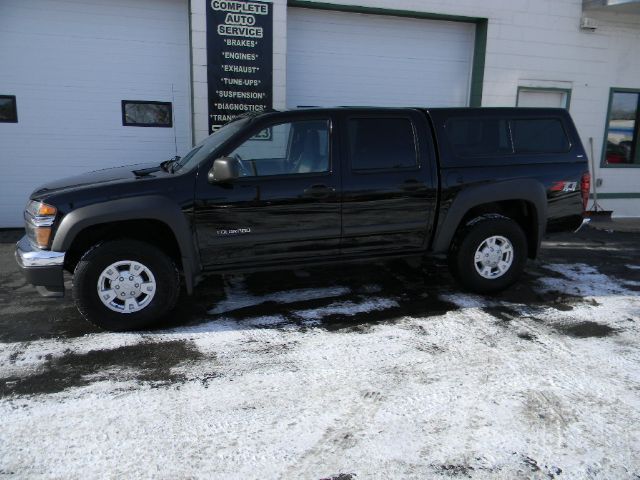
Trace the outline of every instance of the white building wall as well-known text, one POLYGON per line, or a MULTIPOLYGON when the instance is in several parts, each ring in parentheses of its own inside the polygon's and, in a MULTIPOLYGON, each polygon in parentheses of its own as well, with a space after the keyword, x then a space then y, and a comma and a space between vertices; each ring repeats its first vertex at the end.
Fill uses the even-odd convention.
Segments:
MULTIPOLYGON (((440 14, 488 18, 488 25, 482 106, 516 106, 517 86, 531 86, 572 88, 570 110, 588 154, 592 138, 596 168, 594 178, 602 178, 601 193, 640 193, 640 168, 600 168, 609 93, 610 87, 640 88, 640 15, 593 12, 585 14, 597 21, 598 27, 594 32, 581 30, 582 0, 375 0, 347 0, 336 4, 440 14)), ((205 1, 191 0, 193 34, 195 115, 195 141, 200 141, 207 133, 205 1)), ((283 108, 285 104, 286 66, 286 0, 274 0, 274 108, 283 108)), ((640 199, 630 200, 600 200, 605 209, 616 209, 615 214, 623 216, 640 215, 640 199)))
POLYGON ((141 162, 157 162, 185 152, 191 147, 190 108, 188 5, 187 0, 86 0, 64 1, 36 0, 0 0, 0 94, 16 96, 18 123, 0 123, 0 228, 23 225, 23 210, 29 194, 40 185, 52 180, 94 170, 141 162), (147 128, 122 126, 121 100, 169 101, 173 104, 174 128, 147 128))

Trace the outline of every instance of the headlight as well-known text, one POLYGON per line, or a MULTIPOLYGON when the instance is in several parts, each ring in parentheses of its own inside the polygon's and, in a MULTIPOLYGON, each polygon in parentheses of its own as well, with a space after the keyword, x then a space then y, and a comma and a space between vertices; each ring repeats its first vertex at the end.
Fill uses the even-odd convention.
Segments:
POLYGON ((42 249, 48 248, 50 244, 52 227, 58 210, 53 206, 40 202, 30 201, 25 210, 25 228, 27 236, 33 244, 42 249))
POLYGON ((44 217, 51 216, 55 217, 57 210, 54 206, 49 205, 42 202, 30 201, 26 208, 27 213, 28 213, 33 217, 44 217))

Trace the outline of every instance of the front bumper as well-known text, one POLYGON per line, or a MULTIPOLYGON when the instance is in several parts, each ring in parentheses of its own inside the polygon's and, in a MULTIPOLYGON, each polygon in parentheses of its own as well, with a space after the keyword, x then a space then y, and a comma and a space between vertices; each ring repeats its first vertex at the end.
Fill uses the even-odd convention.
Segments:
POLYGON ((38 292, 44 296, 64 296, 64 291, 63 269, 65 252, 58 252, 41 250, 33 246, 25 235, 16 245, 15 254, 17 262, 27 282, 37 287, 38 292))

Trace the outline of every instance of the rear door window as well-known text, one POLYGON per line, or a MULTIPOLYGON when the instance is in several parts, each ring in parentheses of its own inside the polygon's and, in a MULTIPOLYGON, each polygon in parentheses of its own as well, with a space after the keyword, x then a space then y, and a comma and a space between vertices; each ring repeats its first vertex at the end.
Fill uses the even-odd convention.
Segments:
POLYGON ((377 170, 413 168, 417 167, 417 152, 413 124, 409 118, 387 118, 353 118, 348 121, 348 143, 351 166, 354 171, 377 170))
POLYGON ((551 119, 538 118, 536 119, 517 119, 511 120, 511 127, 515 153, 537 154, 538 153, 560 153, 567 152, 570 148, 569 140, 560 120, 551 118, 551 119))
POLYGON ((456 155, 465 157, 468 156, 487 156, 513 153, 509 133, 509 128, 507 120, 496 118, 457 118, 449 121, 446 125, 446 129, 448 138, 456 155))

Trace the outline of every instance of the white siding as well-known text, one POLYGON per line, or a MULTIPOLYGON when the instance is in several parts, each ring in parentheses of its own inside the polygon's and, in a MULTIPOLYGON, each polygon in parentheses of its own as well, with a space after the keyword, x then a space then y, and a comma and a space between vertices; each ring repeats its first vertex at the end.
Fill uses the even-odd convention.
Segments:
MULTIPOLYGON (((594 32, 579 29, 583 0, 460 0, 453 2, 438 0, 381 0, 353 1, 335 3, 397 10, 487 18, 488 25, 482 106, 515 106, 518 86, 555 86, 572 89, 570 110, 588 153, 589 139, 593 139, 595 165, 594 178, 601 178, 603 182, 600 192, 623 193, 640 193, 640 169, 600 168, 609 91, 610 87, 640 88, 640 14, 627 14, 607 12, 589 12, 585 14, 595 19, 598 27, 594 32)), ((599 201, 605 209, 615 209, 614 214, 640 216, 640 199, 599 201)), ((382 46, 386 40, 381 34, 377 45, 382 46)))
POLYGON ((468 106, 475 26, 471 23, 452 22, 296 8, 289 8, 288 13, 287 54, 287 107, 308 106, 365 105, 392 106, 468 106))
POLYGON ((18 0, 2 0, 0 7, 0 94, 16 95, 19 122, 15 124, 0 124, 0 157, 3 171, 0 177, 0 227, 22 225, 22 211, 28 195, 34 188, 48 180, 96 169, 149 161, 160 161, 176 154, 183 154, 191 145, 187 0, 72 1, 18 0), (122 127, 121 103, 123 99, 173 102, 174 128, 122 127))

